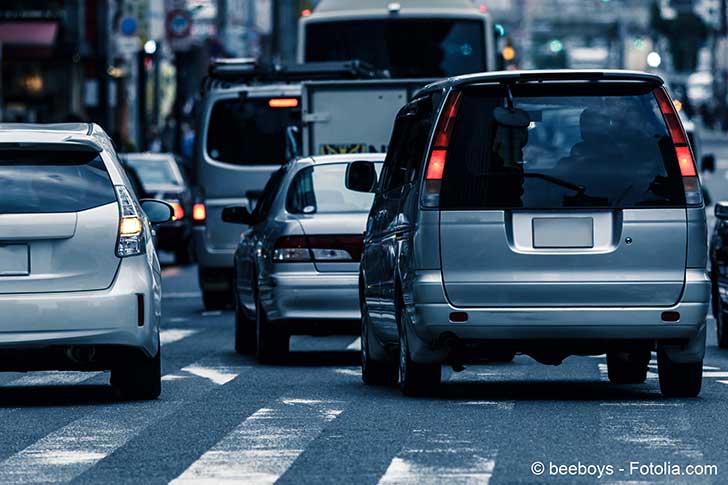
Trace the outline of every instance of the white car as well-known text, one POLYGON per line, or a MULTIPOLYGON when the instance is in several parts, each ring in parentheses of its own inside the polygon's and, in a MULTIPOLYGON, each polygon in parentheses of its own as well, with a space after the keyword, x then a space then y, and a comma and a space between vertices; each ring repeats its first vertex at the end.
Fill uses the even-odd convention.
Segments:
POLYGON ((97 124, 44 125, 0 124, 0 250, 0 371, 59 370, 111 370, 111 383, 124 397, 134 399, 155 399, 160 393, 160 356, 159 327, 161 316, 161 279, 159 263, 152 240, 152 224, 171 220, 173 209, 165 203, 152 200, 138 201, 120 164, 110 139, 97 124))

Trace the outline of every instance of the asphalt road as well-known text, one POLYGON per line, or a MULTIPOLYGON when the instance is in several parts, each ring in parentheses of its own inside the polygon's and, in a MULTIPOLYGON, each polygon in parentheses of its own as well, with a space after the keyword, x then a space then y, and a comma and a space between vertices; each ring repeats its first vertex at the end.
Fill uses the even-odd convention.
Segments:
MULTIPOLYGON (((153 402, 117 402, 108 384, 108 374, 57 372, 0 375, 0 482, 152 483, 236 480, 252 483, 513 483, 534 481, 533 462, 545 463, 545 482, 572 483, 576 476, 552 476, 553 465, 582 465, 583 473, 599 473, 594 466, 602 467, 602 483, 727 483, 728 459, 725 418, 728 413, 728 352, 717 349, 711 320, 703 391, 699 399, 669 400, 660 395, 655 372, 651 372, 645 385, 615 386, 607 383, 605 358, 571 357, 558 367, 547 367, 519 355, 513 363, 471 367, 460 373, 445 372, 445 383, 438 397, 423 399, 403 398, 397 388, 370 388, 361 384, 355 337, 294 338, 291 361, 281 366, 262 366, 233 352, 232 312, 203 312, 193 267, 165 269, 163 343, 163 389, 161 398, 153 402), (707 477, 675 476, 674 464, 685 474, 687 465, 717 465, 717 473, 707 477), (672 475, 654 474, 668 461, 672 475), (631 461, 654 468, 635 469, 631 461)), ((593 476, 582 478, 584 484, 598 481, 593 476)))

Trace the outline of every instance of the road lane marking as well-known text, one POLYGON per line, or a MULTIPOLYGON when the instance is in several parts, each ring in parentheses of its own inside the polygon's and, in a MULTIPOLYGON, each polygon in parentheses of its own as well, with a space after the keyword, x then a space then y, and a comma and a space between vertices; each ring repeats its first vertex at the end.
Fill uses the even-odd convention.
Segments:
POLYGON ((360 369, 338 368, 333 370, 336 374, 349 376, 360 377, 361 377, 361 369, 360 369))
MULTIPOLYGON (((48 434, 0 463, 0 483, 57 483, 71 481, 123 446, 149 426, 181 408, 189 400, 163 401, 100 406, 94 409, 91 415, 84 416, 48 434), (132 405, 135 409, 129 410, 132 405)), ((203 394, 212 388, 197 382, 190 388, 195 396, 203 394)), ((248 366, 228 366, 229 372, 237 371, 236 376, 248 366)), ((210 359, 205 358, 190 366, 205 367, 210 359)), ((161 378, 167 381, 172 374, 167 374, 161 378)))
POLYGON ((181 371, 209 380, 215 384, 219 385, 223 385, 239 376, 239 371, 237 367, 229 366, 214 366, 195 364, 194 364, 181 368, 181 371))
POLYGON ((728 378, 728 372, 722 371, 723 372, 711 371, 704 371, 703 373, 703 377, 706 378, 728 378))
POLYGON ((201 298, 201 292, 168 292, 170 293, 163 292, 163 299, 184 299, 201 298))
POLYGON ((161 345, 167 345, 179 341, 188 337, 198 332, 198 330, 188 329, 177 329, 172 328, 168 329, 164 329, 160 331, 160 341, 161 345))
POLYGON ((361 337, 358 337, 352 341, 346 348, 348 350, 357 351, 361 351, 361 337))
POLYGON ((204 311, 200 314, 204 317, 209 317, 220 316, 222 315, 222 311, 204 311))
POLYGON ((393 484, 481 483, 488 484, 495 467, 497 451, 480 448, 481 443, 475 443, 463 437, 468 433, 452 434, 427 430, 414 430, 412 443, 391 461, 385 473, 379 481, 380 485, 393 484))
POLYGON ((319 436, 326 426, 343 412, 344 403, 340 401, 291 399, 278 399, 268 407, 261 408, 245 420, 213 447, 204 454, 171 483, 176 484, 195 483, 199 482, 216 483, 224 481, 255 484, 272 484, 279 479, 311 442, 319 436))

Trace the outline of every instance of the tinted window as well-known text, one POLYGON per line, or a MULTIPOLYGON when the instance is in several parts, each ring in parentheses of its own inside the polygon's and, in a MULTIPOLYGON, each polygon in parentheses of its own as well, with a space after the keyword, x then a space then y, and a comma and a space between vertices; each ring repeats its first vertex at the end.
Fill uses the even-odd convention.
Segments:
POLYGON ((578 207, 620 208, 685 205, 684 192, 674 149, 651 87, 642 85, 583 85, 522 85, 513 87, 514 105, 526 119, 523 127, 509 127, 503 117, 496 121, 495 115, 504 113, 506 90, 502 87, 479 87, 465 89, 453 131, 445 167, 440 206, 444 208, 505 208, 554 209, 578 207))
POLYGON ((177 186, 182 185, 182 181, 175 170, 170 161, 158 159, 127 159, 127 164, 134 169, 140 179, 142 184, 146 187, 164 185, 173 185, 177 186))
MULTIPOLYGON (((287 127, 300 124, 300 110, 297 106, 293 108, 279 107, 269 107, 269 99, 240 98, 216 102, 212 110, 207 133, 207 154, 214 160, 237 165, 280 165, 293 157, 288 149, 287 127)), ((296 142, 300 147, 300 135, 296 134, 296 142)))
POLYGON ((342 22, 318 22, 308 24, 306 34, 306 62, 325 61, 338 61, 356 59, 366 61, 378 69, 388 71, 392 78, 421 78, 444 77, 482 71, 486 69, 484 43, 483 22, 475 20, 446 20, 379 19, 342 22))
POLYGON ((280 168, 271 175, 262 192, 261 198, 258 201, 254 210, 253 214, 258 221, 261 221, 266 218, 275 199, 281 183, 286 173, 286 168, 280 168))
POLYGON ((76 212, 93 208, 116 201, 115 192, 103 162, 98 153, 89 151, 31 150, 0 150, 0 213, 49 213, 76 212))
MULTIPOLYGON (((347 189, 345 185, 345 178, 348 164, 343 163, 339 164, 330 164, 305 168, 297 173, 290 187, 287 199, 287 210, 292 213, 336 213, 359 212, 369 213, 373 202, 374 194, 357 192, 347 189)), ((381 167, 381 163, 376 163, 377 173, 381 167)))
POLYGON ((418 171, 423 161, 432 124, 432 118, 434 110, 432 97, 427 97, 409 104, 398 117, 396 121, 385 164, 386 168, 383 178, 382 191, 386 192, 397 188, 417 178, 418 171))

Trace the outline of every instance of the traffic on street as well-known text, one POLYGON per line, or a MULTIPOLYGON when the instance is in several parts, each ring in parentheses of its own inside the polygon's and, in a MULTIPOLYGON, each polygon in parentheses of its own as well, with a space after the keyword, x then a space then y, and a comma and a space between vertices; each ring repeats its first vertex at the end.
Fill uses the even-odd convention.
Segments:
POLYGON ((33 0, 0 6, 0 431, 0 483, 556 483, 725 483, 728 463, 722 423, 728 411, 728 2, 724 0, 275 0, 33 0))

